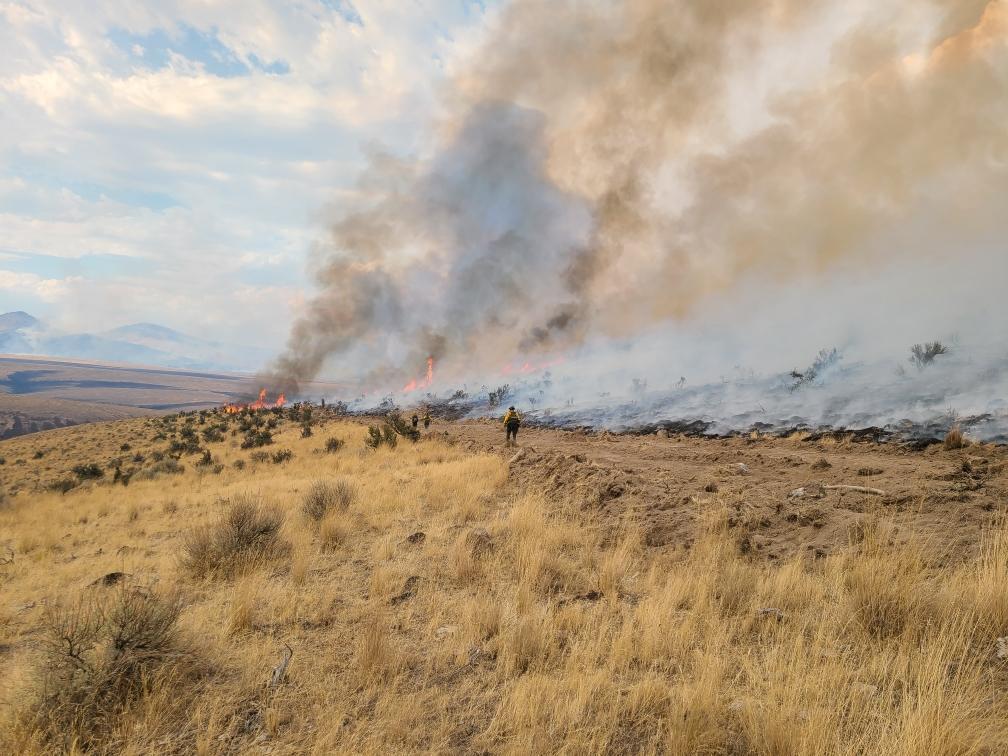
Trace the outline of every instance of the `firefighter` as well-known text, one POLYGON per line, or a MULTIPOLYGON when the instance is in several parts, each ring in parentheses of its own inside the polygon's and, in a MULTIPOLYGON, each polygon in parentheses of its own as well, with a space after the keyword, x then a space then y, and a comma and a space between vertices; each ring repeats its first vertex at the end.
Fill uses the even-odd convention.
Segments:
POLYGON ((415 412, 412 416, 411 421, 413 429, 415 430, 418 428, 419 418, 418 416, 415 412))
POLYGON ((517 443, 517 435, 521 420, 521 415, 516 410, 514 406, 510 406, 506 414, 503 419, 503 423, 506 430, 506 445, 511 446, 517 443))
POLYGON ((425 430, 429 429, 432 419, 429 410, 424 413, 423 422, 425 430))

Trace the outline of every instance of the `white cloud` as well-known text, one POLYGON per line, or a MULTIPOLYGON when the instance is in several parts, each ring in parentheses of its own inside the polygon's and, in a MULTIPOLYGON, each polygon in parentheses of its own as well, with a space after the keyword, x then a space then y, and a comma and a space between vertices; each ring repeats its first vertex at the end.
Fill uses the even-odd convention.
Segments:
POLYGON ((0 270, 0 290, 31 295, 46 303, 52 303, 57 302, 67 294, 69 287, 75 283, 75 279, 46 279, 32 273, 18 273, 4 270, 0 270))
POLYGON ((68 0, 0 1, 0 107, 4 126, 0 131, 0 251, 75 259, 98 253, 146 260, 150 275, 109 271, 74 279, 51 278, 49 272, 0 269, 4 288, 18 287, 49 307, 49 316, 72 330, 91 330, 143 319, 228 335, 251 329, 277 347, 285 339, 288 314, 303 300, 305 263, 312 240, 323 233, 320 210, 353 186, 361 160, 361 145, 378 139, 394 148, 415 147, 416 124, 431 114, 442 69, 478 25, 480 14, 460 0, 354 0, 362 24, 352 23, 320 1, 228 0, 210 4, 193 0, 79 3, 68 0), (191 29, 250 68, 248 76, 213 76, 206 61, 184 56, 184 29, 191 29), (162 67, 145 64, 160 39, 172 39, 162 67), (279 76, 256 68, 255 61, 285 63, 290 72, 279 76))

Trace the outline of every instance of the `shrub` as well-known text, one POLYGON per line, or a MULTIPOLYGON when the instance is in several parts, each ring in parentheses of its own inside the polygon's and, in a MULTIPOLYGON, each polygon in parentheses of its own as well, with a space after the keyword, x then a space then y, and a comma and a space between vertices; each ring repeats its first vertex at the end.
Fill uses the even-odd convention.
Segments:
POLYGON ((184 472, 184 465, 175 459, 170 458, 166 458, 157 462, 150 467, 142 471, 137 474, 140 479, 147 480, 151 480, 163 474, 180 474, 184 472))
POLYGON ((45 485, 46 489, 54 492, 58 492, 64 494, 76 487, 78 485, 77 481, 71 478, 62 478, 50 482, 45 485))
POLYGON ((128 443, 123 443, 120 447, 120 451, 127 452, 131 450, 132 448, 130 444, 128 443))
POLYGON ((293 452, 289 449, 282 449, 272 454, 272 462, 275 464, 281 464, 290 461, 293 457, 293 452))
POLYGON ((419 441, 420 435, 419 430, 415 428, 398 412, 389 412, 386 417, 386 425, 385 427, 386 435, 389 428, 393 430, 395 434, 414 442, 419 441))
POLYGON ((44 616, 39 644, 42 657, 39 669, 39 692, 27 715, 29 725, 50 746, 49 750, 73 752, 102 751, 115 728, 121 725, 123 714, 160 680, 176 679, 181 650, 176 625, 182 607, 177 598, 129 585, 122 585, 111 593, 95 590, 71 604, 51 607, 44 616))
POLYGON ((201 452, 198 439, 194 436, 183 439, 173 439, 168 448, 169 453, 178 454, 193 454, 201 452))
POLYGON ((911 356, 908 360, 920 370, 932 364, 938 356, 947 353, 947 349, 938 341, 923 344, 916 344, 911 347, 911 356))
POLYGON ((270 461, 270 455, 268 452, 260 450, 250 453, 250 461, 257 463, 262 463, 270 461))
POLYGON ((199 460, 195 463, 197 467, 198 466, 205 467, 213 465, 213 458, 211 453, 209 449, 206 450, 204 450, 203 454, 199 460))
POLYGON ((36 450, 33 455, 33 459, 41 459, 44 457, 45 453, 43 450, 36 450))
POLYGON ((306 518, 319 523, 331 511, 348 509, 356 499, 358 491, 355 485, 349 481, 340 479, 332 482, 326 481, 318 481, 313 484, 305 495, 302 505, 302 511, 306 518))
POLYGON ((303 423, 301 431, 301 438, 307 438, 312 436, 312 429, 310 423, 303 423))
POLYGON ((221 442, 225 439, 222 430, 219 426, 211 426, 202 431, 202 437, 205 443, 216 443, 221 442))
POLYGON ((237 459, 233 464, 234 468, 239 471, 244 470, 246 464, 245 460, 241 459, 237 459))
POLYGON ((143 463, 145 460, 144 454, 138 453, 133 456, 132 461, 135 463, 143 463))
POLYGON ((181 567, 193 577, 202 578, 208 577, 225 578, 248 571, 273 559, 279 558, 289 551, 289 545, 282 540, 280 533, 284 518, 279 510, 264 505, 257 498, 243 495, 234 498, 221 518, 212 525, 190 532, 183 543, 181 567))
POLYGON ((328 453, 335 453, 339 451, 344 447, 345 443, 343 439, 336 437, 331 437, 326 440, 324 449, 328 453))
POLYGON ((245 449, 254 448, 259 448, 273 443, 272 434, 267 430, 249 430, 241 444, 241 448, 245 449))
POLYGON ((74 466, 71 471, 81 480, 92 479, 98 479, 103 477, 104 473, 101 467, 95 463, 88 463, 74 466))
POLYGON ((944 448, 947 450, 954 450, 963 448, 968 446, 968 442, 959 426, 955 425, 947 433, 944 440, 944 448))

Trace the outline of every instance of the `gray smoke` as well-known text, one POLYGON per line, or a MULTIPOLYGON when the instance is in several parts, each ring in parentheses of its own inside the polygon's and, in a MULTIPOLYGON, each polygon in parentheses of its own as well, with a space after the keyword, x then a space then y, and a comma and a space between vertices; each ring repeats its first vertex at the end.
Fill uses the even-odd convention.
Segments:
MULTIPOLYGON (((660 335, 690 324, 703 331, 697 314, 715 309, 745 320, 735 303, 749 285, 828 291, 831 270, 859 269, 868 281, 884 276, 890 289, 954 254, 962 260, 961 279, 1004 250, 1003 200, 1008 184, 1008 2, 929 0, 861 4, 829 0, 604 0, 514 0, 504 9, 479 54, 453 79, 436 149, 415 159, 373 155, 353 205, 339 208, 328 238, 317 246, 319 292, 293 329, 286 353, 272 365, 270 383, 291 391, 320 372, 372 388, 394 388, 421 374, 428 355, 435 358, 439 376, 490 381, 503 364, 568 354, 568 366, 620 359, 628 370, 679 373, 660 335), (646 354, 626 346, 637 341, 651 344, 646 354)), ((811 322, 849 321, 862 338, 879 338, 885 322, 873 329, 852 309, 804 317, 811 322)), ((920 307, 947 307, 954 326, 975 330, 975 310, 931 301, 920 307)), ((715 339, 721 362, 731 366, 740 355, 723 328, 715 339)), ((772 332, 762 338, 791 340, 795 350, 810 351, 815 335, 799 339, 772 332)), ((881 340, 894 348, 904 332, 881 340)))

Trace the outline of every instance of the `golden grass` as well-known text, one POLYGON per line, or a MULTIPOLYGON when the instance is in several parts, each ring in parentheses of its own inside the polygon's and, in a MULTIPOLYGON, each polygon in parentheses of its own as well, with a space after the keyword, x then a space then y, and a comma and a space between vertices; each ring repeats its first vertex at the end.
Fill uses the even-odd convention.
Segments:
MULTIPOLYGON (((180 598, 179 645, 188 655, 160 668, 99 733, 87 720, 75 724, 95 752, 221 753, 466 752, 853 754, 999 753, 1008 750, 1008 661, 996 657, 996 639, 1008 634, 1008 527, 993 529, 975 561, 939 565, 915 539, 894 539, 885 521, 872 520, 846 550, 825 559, 770 565, 739 554, 723 508, 714 507, 702 521, 690 549, 646 549, 633 522, 607 521, 536 491, 510 490, 502 458, 467 453, 435 440, 365 452, 362 426, 331 422, 324 432, 302 440, 299 424, 287 422, 277 432, 276 448, 290 448, 295 456, 286 464, 254 463, 232 437, 210 447, 224 468, 218 475, 186 463, 185 473, 113 486, 107 479, 60 495, 32 487, 39 476, 27 462, 0 517, 0 545, 14 549, 13 561, 0 567, 0 678, 6 681, 0 707, 0 753, 41 753, 64 748, 33 720, 43 659, 34 648, 47 607, 69 603, 103 574, 118 570, 180 598), (179 561, 188 530, 215 525, 234 498, 249 494, 285 514, 280 536, 290 548, 230 577, 209 581, 186 573, 179 561), (339 480, 356 492, 348 503, 302 510, 316 483, 339 480), (266 686, 287 643, 294 651, 285 683, 266 686), (325 454, 323 438, 334 433, 348 442, 340 451, 325 454)), ((94 427, 95 446, 75 435, 75 454, 97 458, 125 442, 140 449, 141 421, 94 427)), ((41 459, 60 475, 60 459, 41 459)))

